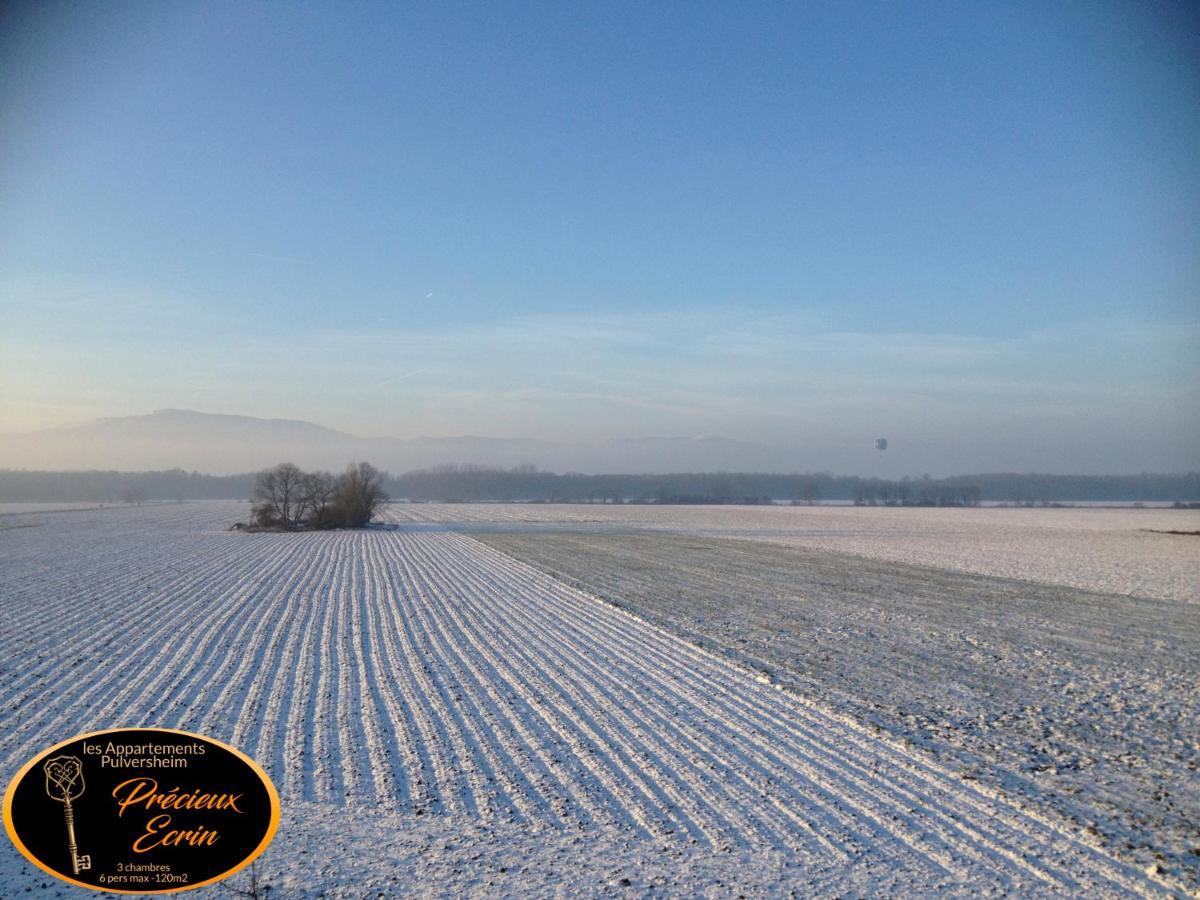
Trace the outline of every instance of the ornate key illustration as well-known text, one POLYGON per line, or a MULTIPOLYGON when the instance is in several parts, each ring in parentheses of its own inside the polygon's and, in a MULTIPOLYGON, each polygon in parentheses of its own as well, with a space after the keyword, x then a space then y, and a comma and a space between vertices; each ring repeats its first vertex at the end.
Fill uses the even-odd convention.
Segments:
POLYGON ((64 804, 64 811, 67 830, 69 854, 71 858, 73 873, 77 874, 91 867, 90 855, 78 855, 74 827, 72 801, 82 794, 85 787, 80 758, 64 755, 49 759, 44 765, 46 780, 46 792, 53 799, 64 804))

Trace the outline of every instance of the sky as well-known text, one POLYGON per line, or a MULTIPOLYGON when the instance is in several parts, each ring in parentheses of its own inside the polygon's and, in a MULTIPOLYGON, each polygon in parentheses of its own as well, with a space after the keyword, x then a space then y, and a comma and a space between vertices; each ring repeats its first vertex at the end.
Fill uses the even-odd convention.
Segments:
POLYGON ((848 452, 886 434, 893 448, 920 447, 911 471, 973 471, 972 460, 1020 470, 1139 472, 1200 468, 1200 9, 1190 3, 225 3, 43 3, 0 5, 0 433, 173 408, 308 420, 361 435, 529 437, 560 441, 704 434, 790 447, 821 468, 842 472, 848 452))

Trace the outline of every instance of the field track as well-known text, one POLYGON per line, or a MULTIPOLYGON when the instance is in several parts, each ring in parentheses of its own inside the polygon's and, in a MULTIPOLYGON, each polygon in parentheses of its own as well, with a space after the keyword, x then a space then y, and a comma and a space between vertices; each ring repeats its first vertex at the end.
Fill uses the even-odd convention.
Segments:
POLYGON ((563 832, 620 831, 636 839, 677 842, 700 852, 772 847, 823 866, 870 857, 954 883, 1079 894, 1165 893, 1163 886, 1095 849, 1081 836, 1058 829, 807 700, 756 681, 751 674, 454 531, 399 527, 360 533, 245 535, 220 531, 215 521, 194 521, 182 510, 79 514, 79 522, 120 525, 106 540, 73 525, 46 552, 47 525, 22 529, 6 539, 0 716, 6 727, 0 752, 6 778, 29 755, 52 741, 92 728, 134 724, 186 728, 226 739, 263 763, 288 800, 408 817, 448 817, 563 832))

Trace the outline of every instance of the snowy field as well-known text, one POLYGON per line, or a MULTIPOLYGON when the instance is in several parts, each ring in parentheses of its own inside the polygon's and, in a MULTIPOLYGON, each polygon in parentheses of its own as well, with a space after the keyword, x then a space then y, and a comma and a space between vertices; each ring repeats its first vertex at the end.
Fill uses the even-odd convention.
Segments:
MULTIPOLYGON (((94 503, 41 503, 19 502, 0 502, 0 517, 5 517, 33 513, 47 513, 99 508, 100 504, 94 503)), ((4 523, 0 521, 0 527, 4 527, 4 523)))
POLYGON ((1174 531, 1200 531, 1200 510, 1083 508, 1059 509, 976 508, 954 509, 824 506, 708 506, 488 504, 396 504, 393 514, 401 519, 419 522, 469 522, 503 525, 573 524, 600 528, 631 527, 757 540, 853 554, 875 559, 1068 586, 1089 590, 1200 603, 1200 536, 1160 533, 1174 531))
MULTIPOLYGON (((1093 835, 1019 805, 813 697, 781 689, 750 672, 450 527, 402 526, 355 533, 245 535, 224 530, 247 511, 245 504, 195 504, 32 516, 30 526, 0 531, 0 722, 0 768, 6 779, 36 750, 81 731, 118 725, 175 727, 210 733, 260 760, 280 788, 285 820, 261 867, 274 896, 527 895, 962 894, 1172 895, 1188 886, 1115 858, 1093 835)), ((59 889, 7 845, 0 859, 3 896, 59 889)), ((493 509, 442 507, 442 523, 495 515, 493 509)), ((700 529, 756 530, 755 510, 746 522, 704 523, 700 529)), ((426 508, 396 507, 393 518, 426 508)))
POLYGON ((1143 867, 1156 864, 1200 884, 1196 815, 1200 802, 1200 605, 1080 591, 1074 588, 913 566, 778 544, 657 531, 566 529, 560 531, 488 529, 473 534, 489 545, 754 670, 802 696, 812 697, 934 756, 944 766, 1099 837, 1112 852, 1143 867))

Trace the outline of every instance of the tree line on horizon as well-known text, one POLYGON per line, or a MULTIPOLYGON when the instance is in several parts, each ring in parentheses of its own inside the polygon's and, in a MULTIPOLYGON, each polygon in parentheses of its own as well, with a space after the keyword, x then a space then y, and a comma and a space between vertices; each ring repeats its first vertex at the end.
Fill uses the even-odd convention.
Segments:
POLYGON ((846 501, 864 504, 943 506, 976 505, 983 501, 1035 506, 1059 501, 1128 502, 1186 502, 1200 499, 1200 472, 1164 475, 1147 473, 1128 476, 1085 476, 1000 473, 933 478, 928 475, 895 479, 815 473, 786 474, 713 472, 702 473, 585 475, 576 473, 557 474, 522 465, 509 469, 470 465, 449 465, 406 473, 388 480, 393 496, 416 501, 530 501, 582 503, 615 502, 676 504, 701 503, 746 503, 846 501))
MULTIPOLYGON (((1127 502, 1200 502, 1200 473, 1117 475, 1068 475, 1001 473, 970 475, 939 479, 923 477, 893 480, 822 473, 769 474, 751 473, 701 473, 597 475, 555 474, 524 465, 508 469, 467 465, 449 465, 382 478, 382 488, 393 497, 416 500, 599 502, 617 497, 633 502, 736 502, 768 500, 800 503, 825 501, 902 502, 900 495, 907 490, 911 498, 940 485, 952 490, 962 485, 979 487, 978 501, 1036 505, 1058 501, 1127 502)), ((249 499, 258 473, 210 475, 178 469, 153 472, 0 470, 0 502, 169 502, 206 499, 249 499)))
POLYGON ((895 481, 855 476, 835 476, 825 473, 784 475, 724 472, 653 475, 559 475, 524 466, 507 469, 458 465, 414 471, 391 480, 394 495, 415 501, 473 502, 514 501, 581 503, 638 503, 668 505, 713 504, 755 505, 782 502, 814 504, 824 500, 851 501, 857 504, 940 506, 971 506, 979 504, 983 491, 972 478, 906 478, 895 481))

